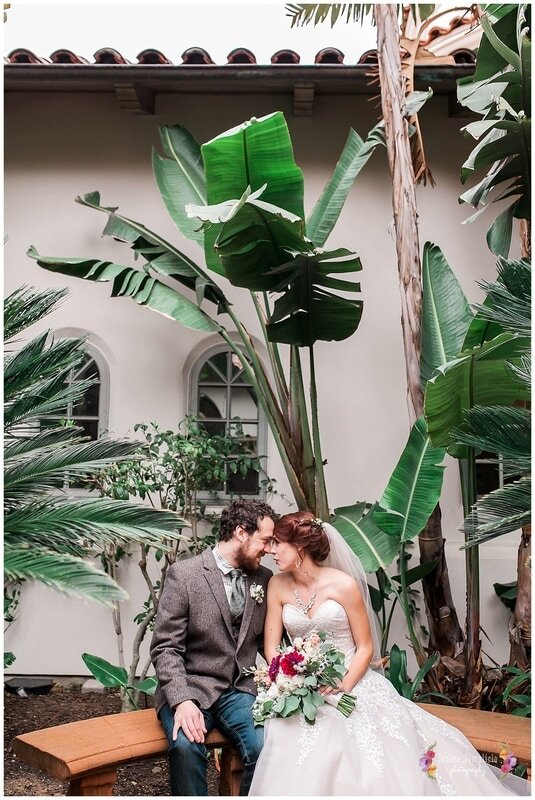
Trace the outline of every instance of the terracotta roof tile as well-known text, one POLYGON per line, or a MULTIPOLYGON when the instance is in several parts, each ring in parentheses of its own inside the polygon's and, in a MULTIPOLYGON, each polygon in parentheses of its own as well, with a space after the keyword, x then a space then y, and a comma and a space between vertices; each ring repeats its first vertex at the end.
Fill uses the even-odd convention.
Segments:
POLYGON ((192 65, 190 64, 201 65, 203 64, 208 65, 215 63, 207 51, 199 47, 190 47, 181 56, 183 65, 192 65))
POLYGON ((94 54, 95 64, 130 64, 131 62, 126 59, 123 55, 113 48, 101 48, 94 54))
POLYGON ((139 64, 166 64, 171 65, 172 63, 161 51, 154 49, 149 48, 144 50, 137 55, 137 60, 139 64))
POLYGON ((229 53, 227 57, 227 64, 255 64, 257 63, 255 55, 249 50, 245 48, 236 48, 229 53))
POLYGON ((19 64, 43 64, 50 63, 50 60, 36 55, 30 50, 23 48, 17 48, 9 53, 8 58, 8 63, 19 64))
POLYGON ((64 63, 73 64, 85 64, 89 63, 88 60, 76 54, 72 51, 65 49, 59 49, 50 54, 50 61, 55 64, 60 64, 64 63))
POLYGON ((319 51, 316 55, 314 61, 315 64, 344 64, 344 54, 337 48, 328 47, 319 51))
POLYGON ((274 64, 292 64, 290 63, 299 64, 300 62, 300 58, 299 54, 292 50, 287 49, 283 49, 278 51, 271 56, 271 63, 274 64))

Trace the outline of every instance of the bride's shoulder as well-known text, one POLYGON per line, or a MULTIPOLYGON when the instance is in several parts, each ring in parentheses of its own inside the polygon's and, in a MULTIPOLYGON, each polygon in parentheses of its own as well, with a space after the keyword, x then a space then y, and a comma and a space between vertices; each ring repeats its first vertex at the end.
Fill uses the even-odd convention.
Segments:
POLYGON ((326 582, 332 583, 332 585, 342 590, 351 588, 357 585, 353 577, 342 571, 331 567, 324 567, 323 569, 326 582))

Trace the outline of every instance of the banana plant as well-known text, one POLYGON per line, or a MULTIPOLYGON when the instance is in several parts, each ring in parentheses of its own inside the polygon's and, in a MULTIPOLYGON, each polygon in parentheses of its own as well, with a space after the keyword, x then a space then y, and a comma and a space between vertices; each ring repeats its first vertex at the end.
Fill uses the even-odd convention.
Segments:
POLYGON ((166 207, 181 233, 204 247, 206 268, 183 253, 177 246, 112 207, 102 205, 98 191, 76 199, 79 203, 108 215, 103 234, 125 243, 142 262, 141 269, 114 262, 41 256, 34 247, 28 252, 43 268, 93 281, 112 282, 112 296, 130 296, 134 301, 195 330, 218 333, 240 360, 265 412, 282 459, 297 506, 328 518, 328 504, 319 431, 313 345, 318 339, 338 341, 357 330, 362 311, 358 285, 346 276, 362 268, 358 256, 343 248, 327 252, 320 248, 333 228, 354 179, 382 140, 377 126, 364 141, 352 131, 338 163, 313 212, 309 237, 303 211, 303 176, 293 157, 292 144, 283 114, 278 112, 263 118, 251 120, 199 146, 189 132, 178 126, 160 128, 163 155, 153 152, 153 170, 166 207), (260 324, 269 359, 267 367, 261 362, 250 335, 218 282, 221 275, 248 292, 260 324), (308 348, 311 378, 307 403, 301 360, 301 348, 308 348), (284 372, 279 344, 290 345, 290 373, 284 372))
POLYGON ((487 6, 481 17, 481 25, 484 31, 473 77, 458 81, 458 101, 482 119, 468 124, 463 131, 478 142, 460 170, 463 183, 482 169, 488 170, 481 180, 461 195, 460 201, 471 204, 477 211, 467 222, 471 221, 493 202, 513 197, 512 202, 496 217, 487 234, 487 244, 494 254, 508 257, 511 243, 513 219, 531 220, 531 154, 530 150, 531 120, 531 37, 527 3, 487 6))
MULTIPOLYGON (((444 468, 440 465, 445 453, 444 448, 434 448, 430 443, 424 420, 419 418, 413 427, 407 443, 395 468, 379 503, 373 505, 362 503, 353 506, 337 508, 331 521, 360 559, 366 572, 371 573, 380 570, 389 590, 402 609, 411 641, 419 666, 425 663, 427 656, 414 627, 409 600, 409 587, 436 567, 436 561, 411 570, 406 569, 406 543, 416 538, 427 522, 438 501, 442 486, 444 468), (400 559, 400 576, 389 576, 388 569, 396 558, 400 559)), ((384 626, 387 637, 393 607, 384 626)), ((383 630, 383 644, 386 636, 383 630)))

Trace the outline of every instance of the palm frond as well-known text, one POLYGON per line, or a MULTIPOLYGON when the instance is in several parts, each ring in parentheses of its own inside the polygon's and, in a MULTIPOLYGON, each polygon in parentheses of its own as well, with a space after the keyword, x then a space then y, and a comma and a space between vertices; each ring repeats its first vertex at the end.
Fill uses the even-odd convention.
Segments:
POLYGON ((5 361, 4 378, 4 396, 6 400, 11 400, 20 392, 30 393, 34 386, 39 386, 46 377, 68 375, 70 371, 81 363, 84 357, 84 339, 65 339, 46 345, 50 334, 46 332, 32 340, 5 361))
POLYGON ((94 600, 111 606, 114 601, 126 599, 129 595, 104 572, 96 568, 89 562, 66 554, 62 555, 44 550, 33 552, 26 547, 13 547, 6 543, 4 550, 4 573, 6 578, 13 581, 30 580, 36 581, 65 594, 81 598, 94 600))
POLYGON ((491 283, 483 282, 479 284, 487 293, 487 304, 474 306, 479 317, 484 320, 498 324, 505 330, 514 333, 518 333, 524 336, 530 336, 531 330, 531 264, 525 260, 514 261, 500 258, 498 264, 498 280, 491 283))
POLYGON ((53 311, 68 294, 68 289, 49 289, 45 291, 37 291, 27 286, 22 286, 10 294, 4 301, 4 342, 8 341, 53 311))
POLYGON ((53 377, 32 386, 30 391, 20 393, 14 400, 6 402, 4 408, 4 426, 6 431, 10 434, 15 426, 19 431, 23 425, 31 426, 37 417, 41 419, 49 416, 66 415, 68 404, 75 402, 94 384, 94 380, 82 380, 66 383, 68 374, 63 373, 57 378, 53 377))
POLYGON ((100 439, 100 440, 65 446, 40 453, 34 458, 26 458, 7 467, 4 474, 4 484, 5 498, 7 503, 26 499, 29 494, 45 491, 52 487, 61 486, 64 481, 66 472, 80 474, 94 471, 104 464, 121 459, 135 452, 140 443, 135 441, 100 439))
POLYGON ((189 524, 173 512, 154 509, 140 504, 105 498, 77 499, 49 498, 42 501, 35 501, 8 513, 5 520, 4 533, 6 541, 13 545, 20 542, 26 542, 32 546, 46 546, 59 552, 74 552, 83 541, 98 547, 115 542, 119 539, 169 549, 171 540, 176 541, 184 537, 179 531, 189 524))
POLYGON ((508 533, 519 529, 531 522, 531 476, 525 476, 517 481, 486 495, 474 505, 471 513, 465 520, 462 528, 467 536, 467 542, 462 549, 475 546, 508 533))
POLYGON ((285 6, 286 14, 291 20, 291 27, 307 25, 311 21, 316 25, 323 22, 329 17, 332 28, 339 19, 349 23, 350 21, 363 23, 364 19, 369 18, 373 21, 374 19, 373 13, 374 7, 374 3, 322 4, 306 3, 308 4, 288 4, 285 6))
POLYGON ((26 433, 16 432, 5 446, 4 451, 4 465, 17 459, 31 458, 47 450, 61 447, 67 442, 71 444, 82 441, 81 433, 83 429, 76 426, 57 425, 52 428, 41 431, 36 427, 26 433))
POLYGON ((531 412, 525 408, 501 406, 477 406, 465 412, 463 427, 453 432, 455 440, 481 451, 487 451, 503 456, 505 477, 526 473, 531 470, 531 412))

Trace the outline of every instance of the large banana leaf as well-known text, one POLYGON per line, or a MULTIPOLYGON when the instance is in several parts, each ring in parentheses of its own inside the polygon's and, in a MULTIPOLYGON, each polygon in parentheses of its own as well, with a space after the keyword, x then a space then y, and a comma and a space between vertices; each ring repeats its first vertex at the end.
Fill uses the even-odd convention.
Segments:
POLYGON ((374 520, 383 531, 401 542, 409 541, 416 537, 424 527, 439 500, 443 481, 444 467, 438 465, 444 460, 445 452, 444 448, 434 448, 429 439, 424 418, 419 418, 414 424, 407 443, 395 468, 379 503, 379 507, 374 512, 374 520))
POLYGON ((120 264, 89 259, 77 259, 44 257, 39 255, 33 245, 28 251, 28 255, 36 260, 40 266, 50 271, 98 282, 113 281, 111 296, 130 296, 136 302, 179 322, 185 326, 197 330, 214 332, 219 330, 219 325, 195 304, 172 288, 152 277, 148 273, 120 264))
POLYGON ((211 226, 215 225, 220 229, 214 245, 225 275, 233 285, 256 291, 273 290, 280 282, 280 277, 272 272, 274 268, 288 261, 290 253, 312 251, 312 245, 303 237, 303 223, 299 217, 260 198, 265 196, 267 187, 265 185, 253 193, 249 186, 240 198, 225 201, 214 206, 198 207, 189 207, 188 212, 211 226))
POLYGON ((466 549, 519 529, 531 522, 531 476, 526 476, 486 495, 474 505, 471 513, 464 521, 463 529, 467 537, 467 541, 462 549, 466 549))
POLYGON ((195 241, 202 247, 204 239, 203 232, 199 230, 199 225, 184 213, 186 204, 191 203, 202 205, 206 203, 206 192, 204 172, 200 146, 188 130, 180 125, 170 126, 161 125, 159 131, 164 154, 163 158, 154 148, 152 155, 153 172, 164 202, 171 217, 183 235, 195 241))
POLYGON ((319 340, 343 340, 354 333, 361 319, 363 303, 359 300, 346 298, 334 293, 332 289, 347 292, 358 292, 361 284, 332 277, 330 273, 346 273, 362 269, 360 259, 350 251, 341 248, 337 250, 314 254, 298 255, 291 261, 273 270, 272 274, 277 276, 280 282, 276 290, 282 291, 287 287, 283 295, 275 302, 273 312, 267 326, 268 338, 273 341, 309 347, 319 340))
POLYGON ((147 264, 157 273, 171 277, 188 288, 195 291, 199 306, 205 297, 222 308, 227 304, 222 292, 205 271, 190 258, 160 236, 136 221, 118 214, 116 208, 101 205, 99 192, 93 192, 76 198, 77 203, 108 214, 108 220, 102 234, 124 242, 130 245, 136 259, 140 257, 146 260, 147 264))
POLYGON ((341 155, 331 176, 315 206, 306 224, 306 234, 316 247, 323 246, 335 225, 355 179, 367 162, 378 145, 384 145, 384 123, 381 122, 372 129, 364 141, 355 130, 351 129, 341 155))
POLYGON ((498 215, 487 234, 487 241, 492 252, 504 256, 508 255, 511 241, 513 217, 531 219, 531 150, 530 146, 531 110, 531 43, 529 29, 525 23, 524 10, 521 3, 514 13, 507 13, 492 26, 487 14, 483 14, 481 22, 484 33, 480 49, 482 59, 472 79, 459 82, 458 97, 460 103, 481 116, 484 120, 470 123, 463 130, 479 142, 463 166, 461 177, 463 183, 480 168, 491 167, 480 182, 462 195, 460 200, 482 209, 490 204, 489 195, 494 188, 500 190, 492 202, 513 196, 513 202, 498 215))
POLYGON ((365 503, 360 503, 350 506, 334 508, 334 516, 329 520, 342 536, 361 561, 365 572, 369 574, 375 572, 380 568, 385 569, 393 562, 399 552, 399 544, 395 538, 384 533, 377 525, 374 520, 374 513, 376 506, 370 506, 365 503))
POLYGON ((423 251, 422 277, 423 287, 422 316, 422 348, 420 366, 422 387, 425 391, 425 386, 436 368, 454 358, 460 351, 472 317, 472 312, 459 283, 439 247, 431 242, 426 242, 423 251))
MULTIPOLYGON (((249 185, 254 192, 267 183, 267 188, 263 200, 304 220, 303 201, 303 173, 294 161, 292 145, 284 115, 280 111, 258 119, 254 118, 219 135, 201 147, 205 170, 207 203, 213 206, 233 198, 241 198, 249 185)), ((208 266, 220 271, 218 258, 213 248, 221 227, 217 224, 205 231, 205 256, 208 266)))
MULTIPOLYGON (((516 401, 529 399, 529 393, 524 385, 508 366, 508 362, 517 363, 529 344, 529 340, 520 336, 504 333, 492 340, 470 351, 462 353, 460 357, 440 367, 427 384, 424 407, 429 435, 434 446, 451 449, 454 444, 453 430, 462 427, 464 412, 474 406, 505 405, 513 405, 516 401)), ((460 456, 453 446, 454 455, 460 456)))

